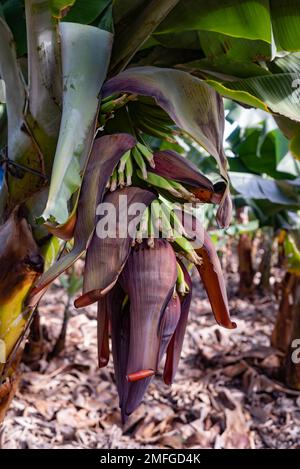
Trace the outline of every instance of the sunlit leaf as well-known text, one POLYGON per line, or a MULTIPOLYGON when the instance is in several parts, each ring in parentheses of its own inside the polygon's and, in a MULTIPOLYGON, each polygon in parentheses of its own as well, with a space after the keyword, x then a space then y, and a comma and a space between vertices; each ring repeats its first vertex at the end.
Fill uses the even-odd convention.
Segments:
POLYGON ((298 73, 282 73, 271 76, 261 76, 225 83, 218 83, 212 80, 208 80, 208 83, 224 96, 261 109, 270 112, 277 113, 300 123, 300 112, 299 101, 297 98, 297 85, 298 73))
POLYGON ((226 57, 217 57, 216 59, 210 60, 206 58, 184 63, 184 64, 177 66, 185 71, 187 71, 196 75, 200 73, 204 74, 207 78, 220 80, 221 81, 225 80, 231 81, 240 78, 247 78, 253 76, 267 75, 269 72, 261 66, 251 62, 244 62, 233 59, 229 59, 226 57))

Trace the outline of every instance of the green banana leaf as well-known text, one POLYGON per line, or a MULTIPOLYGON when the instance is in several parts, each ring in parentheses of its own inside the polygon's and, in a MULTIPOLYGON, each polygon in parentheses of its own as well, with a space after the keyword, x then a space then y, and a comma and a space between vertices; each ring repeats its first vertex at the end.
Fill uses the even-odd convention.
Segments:
MULTIPOLYGON (((266 174, 275 179, 282 179, 286 178, 291 179, 300 175, 300 165, 293 157, 289 151, 289 142, 277 128, 269 132, 264 135, 262 126, 256 128, 248 129, 245 137, 240 130, 238 137, 238 143, 232 146, 232 150, 237 158, 229 158, 230 169, 235 172, 234 165, 237 160, 242 162, 246 171, 258 174, 266 174)), ((238 167, 236 170, 239 171, 238 167)))
POLYGON ((244 62, 256 62, 265 60, 266 61, 271 59, 272 52, 271 51, 271 44, 261 40, 255 40, 233 37, 223 34, 210 31, 199 31, 198 35, 202 50, 207 58, 211 60, 217 58, 226 57, 227 60, 234 60, 244 62))
POLYGON ((142 47, 145 41, 149 38, 151 34, 163 20, 170 11, 178 4, 179 0, 152 0, 146 4, 144 8, 140 11, 138 15, 131 15, 124 28, 116 38, 110 69, 112 73, 117 73, 124 69, 138 50, 142 47))
POLYGON ((278 50, 291 51, 300 51, 300 12, 298 0, 270 0, 270 4, 272 19, 272 26, 275 42, 278 50))
POLYGON ((206 81, 221 94, 226 97, 248 105, 262 109, 268 112, 279 114, 300 123, 300 106, 296 95, 297 91, 295 85, 299 75, 295 73, 279 73, 281 74, 253 77, 241 80, 225 83, 219 83, 213 80, 206 81))
POLYGON ((219 32, 234 37, 238 37, 257 40, 262 40, 271 44, 271 23, 268 0, 224 0, 221 2, 218 0, 212 0, 208 2, 205 0, 181 0, 178 5, 167 17, 158 28, 158 32, 163 33, 170 33, 185 30, 203 30, 219 32))

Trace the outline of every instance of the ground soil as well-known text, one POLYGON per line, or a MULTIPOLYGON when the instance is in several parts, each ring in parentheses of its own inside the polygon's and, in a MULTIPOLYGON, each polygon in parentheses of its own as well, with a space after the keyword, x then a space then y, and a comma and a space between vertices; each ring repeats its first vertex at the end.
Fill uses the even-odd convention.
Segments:
POLYGON ((59 356, 50 361, 46 358, 59 332, 67 296, 58 281, 54 284, 42 301, 40 308, 41 321, 46 331, 44 354, 37 363, 29 365, 23 364, 20 386, 1 431, 0 444, 2 448, 234 448, 300 448, 300 393, 289 389, 282 383, 280 373, 280 353, 270 347, 270 337, 277 310, 277 299, 271 291, 263 295, 257 292, 246 299, 240 299, 237 293, 238 277, 235 272, 226 274, 232 318, 239 324, 235 331, 226 331, 215 324, 207 299, 198 278, 194 275, 194 296, 180 365, 175 382, 171 387, 164 385, 160 376, 156 377, 143 402, 123 428, 121 424, 111 359, 107 368, 99 370, 97 366, 96 333, 96 307, 78 311, 72 308, 72 316, 69 322, 66 346, 59 356))

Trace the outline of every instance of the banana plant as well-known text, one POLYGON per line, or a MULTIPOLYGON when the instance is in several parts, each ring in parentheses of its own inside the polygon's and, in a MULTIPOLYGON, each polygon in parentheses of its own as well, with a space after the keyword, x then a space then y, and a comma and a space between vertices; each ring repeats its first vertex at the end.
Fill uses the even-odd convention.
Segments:
POLYGON ((192 293, 189 264, 195 264, 206 290, 217 322, 230 329, 237 326, 230 318, 226 290, 219 259, 208 235, 199 222, 194 206, 209 204, 217 205, 216 221, 222 228, 229 227, 232 209, 229 187, 228 162, 223 148, 224 118, 223 95, 274 114, 279 119, 294 123, 291 146, 297 156, 297 130, 300 118, 298 106, 291 101, 288 88, 294 76, 300 44, 297 13, 290 32, 286 37, 286 14, 280 7, 281 1, 254 0, 227 0, 223 6, 190 0, 133 1, 103 0, 88 2, 81 0, 0 0, 0 131, 1 153, 0 194, 0 267, 0 410, 6 407, 14 392, 14 369, 37 304, 51 283, 80 257, 86 256, 82 295, 75 301, 75 307, 85 307, 94 302, 98 302, 98 339, 99 365, 104 366, 109 361, 109 329, 111 334, 116 379, 123 421, 137 407, 165 354, 164 380, 169 385, 174 379, 180 356, 192 293), (210 178, 175 151, 177 140, 188 135, 216 161, 218 181, 210 178), (116 216, 112 235, 102 236, 112 219, 104 213, 108 206, 116 216), (160 139, 174 147, 170 150, 157 151, 152 139, 160 139), (273 41, 279 50, 287 51, 286 61, 272 51, 273 41), (140 206, 139 214, 124 210, 124 197, 129 208, 140 206), (230 45, 228 57, 221 52, 225 43, 230 45), (205 58, 206 63, 194 64, 198 56, 205 58), (230 77, 233 68, 238 76, 230 77))

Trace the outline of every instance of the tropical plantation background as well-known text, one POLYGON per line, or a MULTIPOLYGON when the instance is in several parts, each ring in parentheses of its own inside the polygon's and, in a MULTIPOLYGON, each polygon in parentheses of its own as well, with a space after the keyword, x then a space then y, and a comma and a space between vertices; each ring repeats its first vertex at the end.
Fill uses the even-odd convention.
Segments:
POLYGON ((299 449, 300 403, 300 6, 296 0, 203 0, 0 0, 0 422, 0 448, 173 448, 299 449), (143 202, 146 208, 137 220, 134 236, 100 240, 95 228, 101 216, 99 210, 107 201, 118 210, 124 193, 132 203, 143 202), (191 231, 197 219, 201 220, 201 245, 196 244, 191 231), (183 218, 171 208, 174 203, 184 208, 183 218), (153 234, 155 229, 162 235, 158 241, 153 234))

